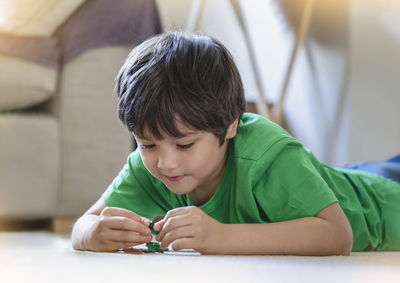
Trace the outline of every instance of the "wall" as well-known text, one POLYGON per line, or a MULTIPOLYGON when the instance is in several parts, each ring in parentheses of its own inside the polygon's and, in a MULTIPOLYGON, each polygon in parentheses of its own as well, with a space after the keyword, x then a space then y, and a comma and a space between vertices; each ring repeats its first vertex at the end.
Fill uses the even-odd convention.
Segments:
POLYGON ((349 148, 349 160, 379 160, 400 153, 400 1, 390 0, 352 0, 350 7, 352 16, 350 20, 350 37, 351 45, 349 63, 349 85, 348 92, 351 110, 349 148))
MULTIPOLYGON (((348 117, 347 98, 345 94, 348 54, 348 6, 344 0, 326 1, 315 1, 307 39, 301 47, 297 55, 284 106, 286 122, 284 126, 322 161, 334 165, 340 165, 347 162, 348 150, 348 117)), ((298 24, 302 15, 305 1, 256 1, 242 1, 242 6, 245 10, 255 46, 266 91, 270 101, 276 101, 281 91, 289 60, 294 44, 298 24)))
MULTIPOLYGON (((399 151, 399 116, 396 111, 399 107, 399 81, 393 78, 394 71, 399 71, 398 42, 393 41, 393 34, 399 34, 399 30, 389 21, 399 19, 399 9, 394 13, 392 5, 398 7, 394 0, 328 0, 320 1, 316 0, 314 4, 312 19, 307 39, 300 49, 294 67, 285 103, 285 127, 322 161, 332 165, 338 166, 351 161, 381 159, 399 151), (383 33, 384 28, 379 21, 384 21, 387 30, 383 33), (385 15, 392 10, 391 17, 385 15)), ((244 14, 257 59, 257 68, 262 78, 262 89, 267 100, 274 103, 279 95, 295 38, 295 34, 305 0, 251 0, 245 1, 241 0, 240 5, 244 14)), ((243 78, 247 99, 254 102, 258 91, 255 81, 242 31, 228 0, 215 0, 207 2, 200 30, 214 36, 226 44, 233 54, 243 78)), ((174 0, 158 0, 163 22, 166 29, 184 29, 192 1, 174 0)))

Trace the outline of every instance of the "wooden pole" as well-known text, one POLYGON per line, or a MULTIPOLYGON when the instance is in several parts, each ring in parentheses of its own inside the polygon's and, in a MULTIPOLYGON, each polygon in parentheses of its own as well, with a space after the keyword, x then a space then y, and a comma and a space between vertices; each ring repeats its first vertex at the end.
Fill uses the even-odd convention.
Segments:
POLYGON ((271 116, 270 110, 268 107, 268 103, 265 97, 265 92, 263 88, 255 54, 255 49, 251 39, 249 31, 244 19, 243 13, 238 0, 230 0, 232 6, 236 16, 242 29, 244 37, 245 37, 246 45, 248 53, 257 88, 257 101, 256 105, 257 113, 271 120, 271 116))
POLYGON ((186 23, 186 28, 185 26, 186 31, 191 31, 191 32, 199 30, 201 21, 204 11, 206 3, 206 0, 193 0, 192 5, 188 19, 186 23))
POLYGON ((273 119, 276 123, 281 125, 283 122, 283 106, 292 72, 296 57, 300 46, 305 39, 308 31, 312 16, 312 12, 314 4, 314 0, 307 0, 303 9, 302 16, 300 24, 296 33, 296 38, 295 43, 290 60, 281 92, 280 97, 278 104, 274 108, 273 115, 273 119))

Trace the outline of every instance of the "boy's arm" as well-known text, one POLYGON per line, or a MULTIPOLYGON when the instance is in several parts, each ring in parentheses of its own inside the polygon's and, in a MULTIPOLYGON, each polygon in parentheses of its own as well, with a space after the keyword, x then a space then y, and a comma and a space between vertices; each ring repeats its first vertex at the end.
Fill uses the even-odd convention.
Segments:
POLYGON ((269 254, 292 255, 349 255, 352 249, 353 237, 351 227, 347 219, 338 203, 335 203, 322 210, 313 217, 307 217, 293 220, 274 223, 262 224, 236 224, 226 225, 226 243, 224 246, 224 253, 241 254, 269 254))
POLYGON ((85 243, 84 235, 88 228, 92 226, 97 220, 99 216, 98 215, 90 214, 85 214, 79 218, 75 223, 72 230, 71 236, 71 240, 73 249, 78 250, 89 250, 89 249, 85 243))
POLYGON ((349 255, 352 249, 352 243, 353 239, 351 227, 338 203, 334 203, 322 210, 313 217, 307 217, 293 220, 274 223, 248 224, 223 224, 216 221, 197 208, 192 209, 191 214, 183 209, 178 209, 166 215, 165 219, 156 224, 155 229, 161 230, 157 237, 162 243, 162 248, 172 243, 172 248, 177 249, 193 248, 202 253, 223 254, 261 254, 298 255, 349 255), (187 224, 190 218, 196 225, 187 224))
POLYGON ((125 248, 147 242, 152 239, 150 230, 148 227, 151 222, 147 219, 143 218, 131 211, 125 209, 114 207, 108 207, 101 197, 83 216, 78 219, 73 228, 71 236, 72 247, 77 250, 108 251, 114 251, 121 248, 125 248))
POLYGON ((72 230, 71 237, 72 247, 77 250, 88 250, 87 244, 85 240, 85 234, 90 227, 94 225, 102 211, 107 207, 106 203, 100 198, 97 202, 90 207, 75 223, 72 230))

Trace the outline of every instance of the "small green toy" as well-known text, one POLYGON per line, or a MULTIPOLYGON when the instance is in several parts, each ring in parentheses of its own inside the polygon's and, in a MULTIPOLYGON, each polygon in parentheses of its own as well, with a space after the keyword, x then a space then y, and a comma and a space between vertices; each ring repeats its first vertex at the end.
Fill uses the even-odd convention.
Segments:
POLYGON ((155 252, 164 253, 166 251, 168 251, 168 248, 164 249, 161 249, 160 247, 160 243, 156 242, 149 242, 147 243, 146 244, 147 250, 144 250, 144 252, 149 253, 157 253, 155 252))
MULTIPOLYGON (((160 247, 160 243, 156 242, 149 242, 147 243, 146 244, 147 250, 144 250, 144 252, 149 253, 157 253, 155 252, 163 253, 166 251, 168 251, 168 248, 164 249, 161 249, 160 247)), ((150 222, 150 224, 149 228, 151 229, 151 233, 154 235, 156 235, 159 233, 152 228, 154 228, 155 220, 154 220, 150 222)))
POLYGON ((154 230, 154 224, 155 224, 154 220, 150 222, 150 224, 149 228, 151 229, 151 233, 154 235, 157 235, 158 233, 158 232, 154 230))

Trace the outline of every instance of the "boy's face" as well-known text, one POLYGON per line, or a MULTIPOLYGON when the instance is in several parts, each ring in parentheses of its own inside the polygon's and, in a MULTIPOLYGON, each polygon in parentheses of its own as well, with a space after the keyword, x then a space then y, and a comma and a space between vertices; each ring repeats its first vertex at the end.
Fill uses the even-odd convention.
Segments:
MULTIPOLYGON (((222 178, 224 171, 227 152, 227 140, 221 147, 219 139, 212 133, 194 130, 178 123, 178 130, 182 133, 184 133, 184 137, 180 138, 171 137, 164 134, 162 140, 157 140, 145 130, 144 138, 140 138, 134 135, 141 155, 142 160, 148 171, 167 186, 170 191, 176 194, 184 194, 188 193, 191 200, 195 205, 200 205, 206 202, 213 194, 216 190, 222 178)), ((226 139, 232 138, 236 135, 237 120, 228 128, 226 139)))

